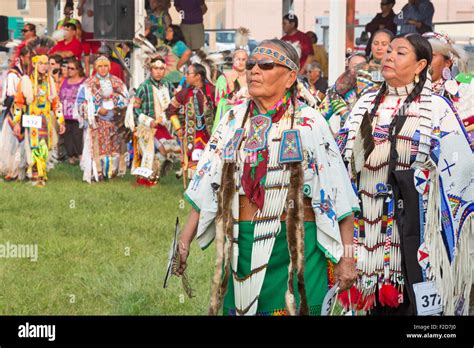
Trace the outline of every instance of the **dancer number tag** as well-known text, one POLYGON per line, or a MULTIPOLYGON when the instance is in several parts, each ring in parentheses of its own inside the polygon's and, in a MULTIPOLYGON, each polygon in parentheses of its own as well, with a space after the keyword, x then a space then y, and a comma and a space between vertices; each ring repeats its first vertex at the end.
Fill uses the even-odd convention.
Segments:
POLYGON ((113 110, 114 108, 114 104, 113 100, 105 100, 107 101, 103 101, 102 106, 104 109, 109 110, 113 110))
POLYGON ((434 282, 430 281, 429 282, 425 282, 413 284, 414 294, 415 292, 416 303, 418 315, 433 315, 441 313, 443 309, 442 304, 441 297, 438 293, 434 282))
POLYGON ((42 126, 42 118, 41 116, 23 115, 22 120, 22 126, 26 128, 41 128, 42 126))
POLYGON ((153 173, 154 172, 150 169, 143 167, 138 167, 133 171, 132 175, 139 175, 146 178, 150 177, 153 173))
POLYGON ((333 306, 337 300, 337 296, 339 288, 339 283, 337 283, 329 290, 324 298, 321 311, 321 316, 326 316, 330 315, 331 310, 333 306))

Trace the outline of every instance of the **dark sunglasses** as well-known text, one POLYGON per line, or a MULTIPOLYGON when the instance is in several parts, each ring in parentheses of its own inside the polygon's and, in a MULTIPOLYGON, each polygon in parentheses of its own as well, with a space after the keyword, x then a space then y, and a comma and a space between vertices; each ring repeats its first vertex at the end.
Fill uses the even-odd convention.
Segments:
POLYGON ((252 59, 248 59, 246 63, 246 68, 247 70, 251 70, 256 66, 254 65, 258 64, 258 67, 262 70, 270 70, 274 68, 277 65, 283 66, 283 65, 275 63, 273 60, 269 59, 263 59, 256 61, 258 60, 252 59))
POLYGON ((22 29, 21 31, 24 33, 31 31, 32 30, 26 29, 22 29))

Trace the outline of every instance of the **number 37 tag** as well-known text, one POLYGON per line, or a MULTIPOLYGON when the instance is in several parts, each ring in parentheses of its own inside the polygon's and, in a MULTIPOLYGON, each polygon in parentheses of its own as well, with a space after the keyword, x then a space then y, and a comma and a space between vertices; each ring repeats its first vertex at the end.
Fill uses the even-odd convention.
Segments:
POLYGON ((339 288, 339 282, 338 282, 329 290, 324 298, 321 312, 321 316, 326 316, 331 315, 332 310, 334 306, 337 301, 337 296, 339 288))
POLYGON ((441 297, 438 293, 434 282, 430 281, 425 282, 413 284, 413 287, 415 295, 417 310, 418 315, 422 316, 425 315, 433 315, 441 313, 443 309, 441 297))

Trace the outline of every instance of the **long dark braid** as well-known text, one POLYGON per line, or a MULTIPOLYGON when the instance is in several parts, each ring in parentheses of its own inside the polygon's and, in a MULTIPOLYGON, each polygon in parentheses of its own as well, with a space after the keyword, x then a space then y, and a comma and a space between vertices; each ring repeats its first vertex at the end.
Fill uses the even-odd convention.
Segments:
POLYGON ((383 96, 385 93, 387 88, 386 83, 384 83, 378 93, 374 101, 374 105, 370 113, 367 110, 364 115, 361 122, 360 129, 361 135, 363 140, 364 158, 366 160, 374 149, 375 145, 373 136, 372 121, 378 108, 383 96))
MULTIPOLYGON (((290 171, 290 180, 287 198, 287 217, 286 222, 288 249, 290 256, 290 266, 288 270, 288 289, 286 299, 286 304, 291 315, 295 310, 295 306, 293 302, 295 290, 293 284, 295 270, 297 277, 297 286, 300 299, 299 315, 308 315, 309 311, 305 287, 304 272, 305 267, 304 250, 304 238, 305 234, 303 220, 304 222, 304 204, 302 187, 304 182, 304 173, 301 162, 287 164, 290 171)), ((295 49, 290 43, 281 40, 273 39, 268 42, 279 48, 293 61, 299 66, 299 58, 295 49)), ((293 129, 298 102, 297 97, 297 79, 290 88, 290 98, 292 106, 291 125, 291 129, 293 129)))
MULTIPOLYGON (((367 110, 363 117, 360 128, 361 134, 363 140, 364 156, 365 161, 369 157, 375 146, 373 135, 372 123, 376 113, 380 105, 382 98, 386 93, 387 88, 386 83, 384 83, 378 93, 374 101, 374 105, 370 113, 367 110)), ((409 95, 408 95, 403 104, 400 108, 397 116, 393 118, 389 128, 389 135, 392 134, 393 129, 396 121, 396 117, 402 116, 402 112, 407 112, 411 103, 421 94, 424 85, 426 81, 426 74, 423 76, 420 75, 420 80, 415 86, 409 95)))

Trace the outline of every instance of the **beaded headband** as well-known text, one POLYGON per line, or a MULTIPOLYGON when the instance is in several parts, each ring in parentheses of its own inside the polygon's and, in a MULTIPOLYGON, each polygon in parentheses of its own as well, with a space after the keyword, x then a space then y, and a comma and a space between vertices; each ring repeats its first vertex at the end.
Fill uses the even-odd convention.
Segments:
POLYGON ((150 63, 150 68, 161 68, 166 66, 167 65, 160 60, 156 60, 156 61, 151 64, 150 63))
POLYGON ((297 64, 289 58, 280 52, 271 48, 266 47, 262 47, 258 46, 260 47, 256 47, 252 53, 252 55, 257 54, 261 54, 269 56, 275 59, 287 67, 292 70, 297 71, 299 70, 297 64))
POLYGON ((105 56, 100 56, 95 60, 94 65, 94 67, 98 67, 96 66, 100 63, 106 63, 110 68, 111 63, 109 59, 105 56))
POLYGON ((438 33, 434 32, 428 32, 422 35, 422 36, 429 41, 432 47, 434 52, 440 53, 453 60, 456 58, 459 58, 459 54, 456 50, 453 45, 454 43, 447 34, 438 33))
POLYGON ((438 33, 434 32, 426 32, 428 33, 424 33, 422 36, 428 40, 433 38, 438 40, 445 44, 453 44, 453 42, 447 34, 438 33))

